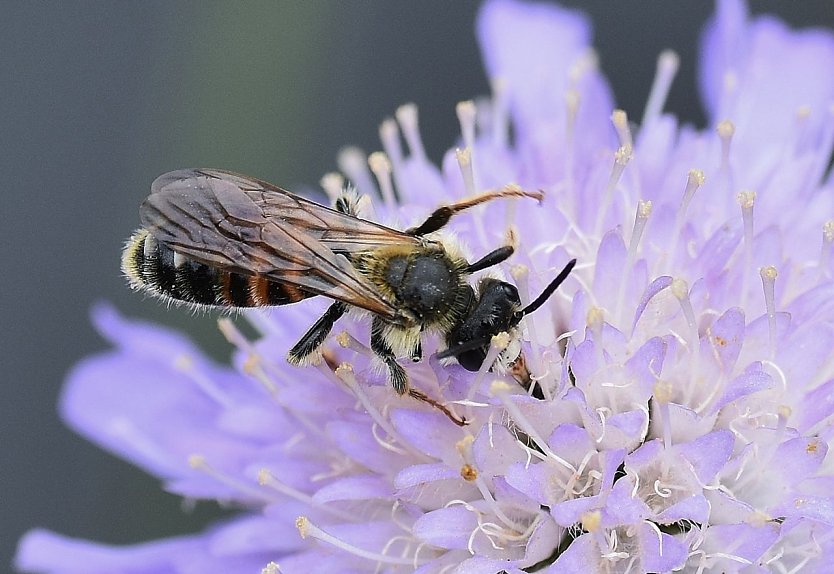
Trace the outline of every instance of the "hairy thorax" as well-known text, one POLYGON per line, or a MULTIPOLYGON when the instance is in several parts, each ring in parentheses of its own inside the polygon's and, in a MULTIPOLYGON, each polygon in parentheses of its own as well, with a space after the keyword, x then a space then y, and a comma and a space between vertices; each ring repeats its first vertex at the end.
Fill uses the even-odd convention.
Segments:
POLYGON ((450 254, 442 243, 429 242, 419 247, 385 247, 354 257, 354 266, 374 284, 385 297, 397 307, 406 310, 414 316, 421 330, 446 330, 456 323, 468 305, 471 288, 465 280, 466 260, 450 254))

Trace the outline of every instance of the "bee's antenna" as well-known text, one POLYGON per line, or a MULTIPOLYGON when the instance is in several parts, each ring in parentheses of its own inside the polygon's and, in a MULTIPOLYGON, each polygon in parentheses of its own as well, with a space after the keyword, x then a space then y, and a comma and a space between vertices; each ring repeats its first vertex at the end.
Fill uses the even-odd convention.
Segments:
POLYGON ((537 298, 523 309, 515 313, 513 319, 513 325, 517 325, 523 317, 537 310, 555 291, 569 275, 576 263, 576 259, 571 259, 566 265, 556 278, 549 284, 537 298))

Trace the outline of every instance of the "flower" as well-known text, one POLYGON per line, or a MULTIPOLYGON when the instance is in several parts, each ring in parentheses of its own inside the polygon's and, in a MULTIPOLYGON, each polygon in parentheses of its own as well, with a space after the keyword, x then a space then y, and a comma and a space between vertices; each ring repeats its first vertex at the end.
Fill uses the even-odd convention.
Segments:
MULTIPOLYGON (((511 182, 547 193, 543 206, 516 199, 461 216, 451 225, 474 254, 493 249, 513 224, 520 247, 507 272, 529 301, 572 256, 580 262, 558 293, 525 321, 523 351, 530 379, 481 370, 475 375, 431 357, 438 342, 428 337, 424 362, 407 367, 413 384, 468 419, 462 429, 432 407, 394 394, 369 357, 366 323, 344 318, 322 364, 299 370, 278 360, 326 302, 246 314, 261 335, 249 341, 226 319, 220 325, 238 351, 232 368, 212 363, 180 335, 124 319, 107 307, 96 310, 95 323, 116 348, 79 364, 67 383, 61 411, 74 430, 162 478, 168 490, 190 498, 216 499, 239 506, 241 514, 201 534, 116 549, 36 530, 23 538, 16 561, 21 570, 63 573, 311 572, 604 573, 669 572, 826 572, 834 555, 834 462, 826 454, 834 433, 834 288, 831 254, 834 235, 834 180, 829 167, 834 138, 834 75, 825 73, 834 59, 834 37, 826 31, 794 32, 772 17, 750 18, 741 0, 722 0, 703 36, 702 87, 710 128, 700 131, 663 112, 664 99, 678 67, 676 55, 664 52, 639 130, 618 110, 589 46, 590 26, 582 14, 511 0, 487 0, 480 12, 477 29, 494 92, 489 100, 460 103, 461 149, 447 153, 439 170, 424 155, 414 106, 404 106, 380 128, 384 155, 345 150, 339 167, 363 192, 383 199, 375 206, 379 220, 409 225, 440 202, 511 182)), ((341 176, 330 175, 322 183, 330 192, 341 187, 341 176)), ((495 339, 489 354, 494 358, 502 341, 495 339)))

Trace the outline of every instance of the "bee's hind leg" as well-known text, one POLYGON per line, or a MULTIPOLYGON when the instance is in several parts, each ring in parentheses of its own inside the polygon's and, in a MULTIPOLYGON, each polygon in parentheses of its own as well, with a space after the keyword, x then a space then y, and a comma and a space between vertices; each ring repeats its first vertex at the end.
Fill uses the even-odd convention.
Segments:
POLYGON ((296 365, 303 364, 306 359, 320 347, 332 329, 335 322, 344 315, 348 308, 346 304, 339 302, 334 302, 302 337, 287 354, 287 359, 289 363, 296 365))
MULTIPOLYGON (((384 324, 382 320, 374 318, 371 331, 371 350, 384 361, 389 370, 389 379, 396 392, 400 395, 407 394, 411 397, 426 403, 439 410, 458 426, 464 426, 469 423, 463 418, 457 417, 445 406, 417 389, 409 388, 407 372, 396 361, 396 357, 384 336, 384 324)), ((412 354, 412 359, 422 356, 422 347, 418 344, 412 354)))
POLYGON ((525 191, 515 185, 508 185, 500 189, 484 192, 448 205, 442 205, 432 212, 424 222, 417 226, 407 229, 406 234, 419 237, 439 230, 444 227, 455 214, 470 208, 499 198, 512 197, 529 197, 541 201, 543 197, 542 192, 531 192, 525 191))

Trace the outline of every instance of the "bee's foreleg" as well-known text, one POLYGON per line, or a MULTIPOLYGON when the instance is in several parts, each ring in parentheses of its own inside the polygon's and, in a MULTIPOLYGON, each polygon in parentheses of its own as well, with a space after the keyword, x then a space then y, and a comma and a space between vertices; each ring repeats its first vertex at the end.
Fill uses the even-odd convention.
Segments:
POLYGON ((409 390, 408 377, 403 367, 398 364, 394 353, 391 347, 385 337, 385 324, 381 319, 374 317, 371 330, 371 350, 387 365, 389 372, 389 379, 396 392, 400 395, 406 394, 409 390))
POLYGON ((335 301, 302 337, 291 350, 287 353, 287 359, 289 363, 296 365, 302 364, 305 360, 320 347, 330 332, 335 322, 346 312, 348 307, 343 303, 335 301))

